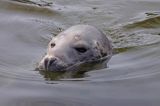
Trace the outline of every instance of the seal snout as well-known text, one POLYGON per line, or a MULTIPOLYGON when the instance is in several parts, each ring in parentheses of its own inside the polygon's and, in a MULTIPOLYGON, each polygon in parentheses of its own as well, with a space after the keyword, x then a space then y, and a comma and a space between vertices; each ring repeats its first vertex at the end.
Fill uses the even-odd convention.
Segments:
POLYGON ((49 70, 52 65, 53 67, 56 63, 57 61, 57 58, 53 57, 51 58, 45 58, 44 61, 45 70, 49 70))

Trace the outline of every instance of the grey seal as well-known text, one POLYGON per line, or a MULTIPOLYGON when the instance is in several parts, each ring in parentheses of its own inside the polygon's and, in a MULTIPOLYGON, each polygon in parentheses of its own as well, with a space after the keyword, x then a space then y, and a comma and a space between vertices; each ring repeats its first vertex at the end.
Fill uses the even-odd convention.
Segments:
POLYGON ((84 70, 86 71, 92 69, 96 68, 94 67, 102 68, 107 66, 107 63, 110 59, 112 55, 112 46, 110 41, 104 33, 95 27, 90 25, 75 25, 60 33, 57 36, 53 37, 51 41, 49 42, 47 52, 46 54, 39 63, 38 68, 39 70, 56 71, 71 71, 76 70, 80 71, 84 70))

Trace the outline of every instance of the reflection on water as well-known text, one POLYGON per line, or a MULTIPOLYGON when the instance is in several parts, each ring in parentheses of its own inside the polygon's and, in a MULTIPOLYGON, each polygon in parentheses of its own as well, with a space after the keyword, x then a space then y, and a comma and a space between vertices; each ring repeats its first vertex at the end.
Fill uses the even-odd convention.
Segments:
POLYGON ((12 1, 16 1, 22 3, 32 4, 40 6, 50 6, 54 3, 50 2, 49 2, 41 0, 34 1, 28 0, 10 0, 12 1))
POLYGON ((131 24, 126 25, 125 27, 128 29, 132 28, 130 29, 137 28, 159 28, 160 26, 160 14, 157 14, 153 12, 154 13, 146 13, 146 18, 143 20, 137 21, 139 22, 134 22, 131 24))
POLYGON ((116 1, 110 0, 96 0, 88 1, 90 0, 80 1, 68 0, 64 1, 60 0, 0 0, 0 94, 1 92, 0 101, 0 105, 5 106, 61 106, 65 105, 70 106, 106 106, 107 103, 110 106, 159 106, 160 104, 159 98, 160 92, 159 93, 160 85, 160 65, 159 67, 160 59, 160 16, 160 2, 157 0, 120 0, 116 1), (94 25, 101 29, 112 39, 115 50, 115 54, 109 63, 109 67, 102 69, 95 69, 89 72, 81 71, 65 73, 55 73, 44 71, 34 71, 36 65, 44 54, 46 50, 47 45, 51 38, 61 31, 75 24, 89 24, 94 25))
POLYGON ((45 80, 49 81, 48 80, 50 81, 51 79, 51 81, 64 79, 73 78, 81 78, 86 77, 85 72, 86 71, 80 71, 72 72, 74 71, 70 72, 58 72, 44 71, 40 71, 40 74, 44 76, 45 80))

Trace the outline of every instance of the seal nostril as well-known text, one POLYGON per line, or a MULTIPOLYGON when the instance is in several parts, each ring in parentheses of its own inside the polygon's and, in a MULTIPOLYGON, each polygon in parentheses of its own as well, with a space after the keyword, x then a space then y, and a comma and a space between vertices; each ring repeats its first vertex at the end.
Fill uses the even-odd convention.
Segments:
POLYGON ((51 66, 54 62, 55 64, 56 58, 51 58, 49 61, 48 66, 51 66))
POLYGON ((51 64, 54 64, 57 59, 55 58, 45 58, 44 61, 45 70, 49 70, 49 67, 53 65, 51 64))

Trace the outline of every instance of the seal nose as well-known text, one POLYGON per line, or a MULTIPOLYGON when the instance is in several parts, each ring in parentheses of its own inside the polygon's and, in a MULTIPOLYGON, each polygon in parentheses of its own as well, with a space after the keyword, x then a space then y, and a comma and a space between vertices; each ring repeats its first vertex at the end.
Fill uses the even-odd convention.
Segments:
POLYGON ((58 59, 54 58, 50 58, 49 61, 48 66, 50 66, 55 63, 55 61, 58 59))
POLYGON ((45 58, 44 63, 45 69, 48 70, 49 70, 49 67, 53 64, 54 64, 57 59, 55 58, 45 58))

